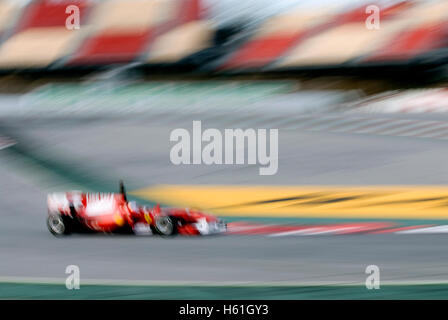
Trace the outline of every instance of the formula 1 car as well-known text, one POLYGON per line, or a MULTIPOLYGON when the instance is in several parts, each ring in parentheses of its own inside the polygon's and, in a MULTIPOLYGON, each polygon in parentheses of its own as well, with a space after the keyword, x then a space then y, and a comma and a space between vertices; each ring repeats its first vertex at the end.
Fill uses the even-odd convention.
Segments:
POLYGON ((226 223, 217 217, 191 209, 161 208, 159 204, 152 208, 144 206, 139 206, 133 201, 128 201, 123 183, 120 181, 120 193, 84 193, 76 191, 49 194, 47 198, 48 208, 47 225, 50 232, 56 236, 66 235, 76 232, 83 233, 90 232, 144 234, 156 234, 164 236, 170 236, 175 234, 190 235, 200 235, 215 234, 225 232, 227 228, 226 223))

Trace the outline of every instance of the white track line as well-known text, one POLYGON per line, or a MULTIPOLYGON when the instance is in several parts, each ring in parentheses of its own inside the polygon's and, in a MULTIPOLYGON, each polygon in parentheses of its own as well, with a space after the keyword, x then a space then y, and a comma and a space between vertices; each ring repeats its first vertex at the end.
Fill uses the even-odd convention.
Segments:
POLYGON ((10 147, 16 144, 17 143, 9 143, 11 144, 2 145, 0 146, 0 150, 2 150, 10 147))
POLYGON ((2 150, 12 146, 16 144, 16 141, 13 140, 8 137, 2 136, 0 134, 0 150, 2 150))
POLYGON ((272 237, 290 236, 293 235, 303 235, 304 233, 308 233, 313 231, 316 230, 322 230, 322 227, 317 227, 313 228, 309 228, 297 230, 282 232, 270 234, 267 236, 272 237))
MULTIPOLYGON (((345 281, 314 281, 306 282, 284 281, 263 282, 251 281, 223 281, 219 282, 197 281, 164 281, 142 280, 101 279, 81 279, 81 285, 94 285, 117 286, 190 286, 213 287, 226 287, 230 286, 247 287, 269 287, 278 286, 285 287, 308 286, 365 286, 365 282, 345 281)), ((5 283, 38 284, 52 284, 65 286, 65 278, 26 277, 5 277, 0 277, 0 284, 5 283)), ((432 280, 382 280, 380 285, 418 285, 441 284, 448 284, 448 279, 432 280)))
POLYGON ((433 234, 444 233, 448 233, 448 225, 442 225, 440 226, 429 227, 423 228, 415 229, 399 231, 395 232, 397 234, 433 234))

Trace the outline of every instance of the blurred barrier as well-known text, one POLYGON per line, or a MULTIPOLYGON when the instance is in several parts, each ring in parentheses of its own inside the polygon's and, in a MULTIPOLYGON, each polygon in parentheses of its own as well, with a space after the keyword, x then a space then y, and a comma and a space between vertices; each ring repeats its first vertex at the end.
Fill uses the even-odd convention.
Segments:
POLYGON ((209 81, 178 81, 164 82, 154 81, 142 83, 104 83, 100 82, 55 84, 44 85, 25 94, 7 95, 0 95, 0 117, 48 118, 65 116, 76 117, 90 117, 94 116, 115 117, 142 115, 164 115, 166 120, 179 121, 188 117, 206 116, 211 117, 234 118, 236 114, 253 118, 246 120, 246 125, 255 121, 265 121, 269 124, 275 124, 273 116, 277 117, 277 121, 291 120, 307 113, 329 112, 342 105, 360 99, 360 92, 353 90, 297 90, 300 86, 294 81, 209 81))
MULTIPOLYGON (((70 115, 70 117, 87 117, 98 116, 109 117, 147 114, 156 115, 170 115, 171 120, 179 120, 185 117, 210 116, 234 117, 235 113, 253 116, 253 120, 244 122, 249 125, 251 121, 271 119, 266 125, 280 125, 285 129, 291 127, 305 129, 316 114, 320 117, 319 125, 312 128, 332 131, 333 126, 338 131, 357 133, 366 131, 362 126, 368 126, 370 133, 386 134, 390 128, 395 134, 398 127, 406 130, 421 126, 434 126, 433 134, 437 134, 446 129, 446 122, 442 119, 431 119, 369 118, 362 114, 372 113, 385 114, 410 113, 436 113, 440 114, 448 112, 448 90, 444 88, 398 90, 389 90, 378 94, 366 95, 362 90, 332 90, 302 89, 297 81, 267 81, 238 81, 209 80, 205 81, 154 81, 133 83, 125 82, 108 82, 94 81, 82 83, 55 83, 43 85, 25 93, 15 94, 1 94, 0 99, 0 117, 37 117, 50 118, 70 115), (356 119, 356 127, 352 123, 356 119)), ((416 131, 412 133, 419 137, 427 131, 416 131)))
POLYGON ((363 99, 350 105, 351 112, 370 113, 444 113, 448 112, 448 90, 445 88, 436 88, 434 89, 425 89, 398 91, 390 91, 363 99))
POLYGON ((26 3, 9 0, 0 0, 0 70, 19 70, 31 68, 56 69, 79 67, 96 67, 137 62, 139 66, 171 66, 191 64, 193 68, 188 70, 201 70, 225 72, 235 72, 294 71, 312 68, 354 67, 410 63, 420 64, 433 63, 446 63, 447 51, 448 2, 440 0, 432 1, 419 0, 379 3, 379 29, 368 29, 366 23, 370 14, 366 12, 366 5, 356 7, 344 5, 306 9, 300 5, 285 12, 275 14, 257 25, 241 30, 236 26, 225 26, 225 30, 234 30, 224 37, 222 31, 212 16, 206 14, 202 0, 109 0, 103 1, 81 0, 33 0, 26 3), (80 29, 70 30, 65 25, 71 11, 65 11, 69 5, 77 5, 80 13, 80 29))

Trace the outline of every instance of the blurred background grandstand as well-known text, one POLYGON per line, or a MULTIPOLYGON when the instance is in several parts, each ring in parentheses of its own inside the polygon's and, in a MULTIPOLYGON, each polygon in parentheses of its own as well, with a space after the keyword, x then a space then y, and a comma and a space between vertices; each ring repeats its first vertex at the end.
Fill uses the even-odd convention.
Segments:
POLYGON ((443 65, 447 58, 447 36, 448 2, 440 0, 377 1, 373 3, 366 1, 280 1, 274 3, 267 1, 157 0, 110 0, 104 1, 82 0, 59 1, 51 0, 21 1, 0 0, 0 68, 2 75, 20 71, 37 71, 102 70, 106 68, 127 66, 134 69, 150 71, 173 72, 177 74, 215 74, 295 72, 301 71, 342 69, 346 72, 371 67, 394 74, 396 70, 407 71, 411 68, 431 70, 443 65), (365 25, 367 17, 366 7, 373 4, 380 8, 380 29, 369 30, 365 25), (77 5, 80 15, 80 29, 71 30, 66 29, 66 21, 71 12, 65 9, 70 5, 77 5))

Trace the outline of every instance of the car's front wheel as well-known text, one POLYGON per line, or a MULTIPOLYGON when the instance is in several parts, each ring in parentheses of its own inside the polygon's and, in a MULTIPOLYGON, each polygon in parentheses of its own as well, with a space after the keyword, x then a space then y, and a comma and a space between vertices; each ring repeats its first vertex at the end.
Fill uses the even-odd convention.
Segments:
POLYGON ((155 219, 154 228, 157 233, 164 236, 169 236, 175 234, 176 229, 175 228, 175 224, 173 218, 172 218, 168 216, 160 216, 155 219))
POLYGON ((58 236, 66 235, 71 233, 70 226, 67 220, 67 218, 59 214, 55 215, 48 215, 47 220, 47 226, 49 230, 53 235, 58 236))

